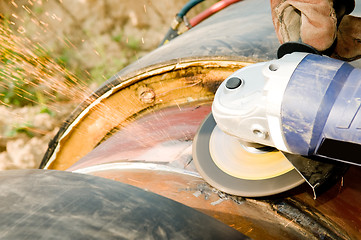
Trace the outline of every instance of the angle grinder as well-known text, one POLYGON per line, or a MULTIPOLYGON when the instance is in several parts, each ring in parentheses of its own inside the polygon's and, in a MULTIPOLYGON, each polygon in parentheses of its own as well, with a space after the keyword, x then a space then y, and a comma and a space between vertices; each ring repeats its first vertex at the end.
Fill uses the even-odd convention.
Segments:
POLYGON ((305 182, 313 189, 314 195, 330 183, 338 180, 345 172, 350 164, 361 165, 361 80, 361 70, 356 68, 345 62, 316 54, 303 52, 294 52, 272 61, 253 64, 237 71, 226 79, 217 90, 212 106, 212 113, 205 119, 193 141, 193 157, 197 170, 207 182, 220 190, 230 194, 248 197, 258 197, 271 195, 287 191, 305 182))

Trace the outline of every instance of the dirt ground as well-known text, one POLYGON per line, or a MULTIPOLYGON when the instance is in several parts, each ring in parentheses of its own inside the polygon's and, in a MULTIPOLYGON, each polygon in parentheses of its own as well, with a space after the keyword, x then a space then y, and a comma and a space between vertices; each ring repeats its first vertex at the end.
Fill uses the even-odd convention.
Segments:
MULTIPOLYGON (((123 0, 33 0, 5 0, 0 2, 0 12, 3 19, 9 19, 14 35, 26 38, 30 44, 41 44, 49 53, 49 57, 56 57, 62 60, 64 65, 80 79, 85 76, 90 90, 94 90, 105 80, 130 63, 157 47, 169 27, 171 21, 177 12, 188 0, 139 0, 135 1, 123 0)), ((52 103, 51 107, 57 110, 50 113, 42 111, 44 106, 31 106, 19 107, 0 105, 0 170, 22 168, 37 168, 47 148, 47 144, 57 131, 62 122, 80 101, 79 98, 64 102, 52 103)), ((201 4, 192 14, 199 12, 207 6, 201 4)))

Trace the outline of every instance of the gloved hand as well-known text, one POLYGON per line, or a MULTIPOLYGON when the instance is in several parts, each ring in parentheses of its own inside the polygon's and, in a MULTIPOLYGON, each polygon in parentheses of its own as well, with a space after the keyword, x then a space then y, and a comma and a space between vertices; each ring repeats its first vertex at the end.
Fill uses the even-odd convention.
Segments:
POLYGON ((351 61, 361 57, 361 18, 346 15, 353 11, 355 4, 354 0, 271 0, 272 18, 277 36, 281 43, 292 41, 300 41, 309 45, 321 52, 325 52, 333 57, 349 61, 351 61))
POLYGON ((347 15, 343 17, 343 18, 338 28, 337 37, 337 41, 336 46, 331 56, 331 57, 339 59, 346 61, 352 61, 361 58, 361 18, 352 16, 351 15, 347 15))

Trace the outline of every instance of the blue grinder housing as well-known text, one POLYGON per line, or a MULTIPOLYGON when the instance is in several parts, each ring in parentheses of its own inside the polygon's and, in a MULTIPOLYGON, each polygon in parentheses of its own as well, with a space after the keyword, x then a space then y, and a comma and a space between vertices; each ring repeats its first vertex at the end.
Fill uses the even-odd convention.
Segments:
POLYGON ((281 114, 283 133, 289 149, 292 153, 296 153, 307 156, 315 155, 328 158, 359 165, 361 164, 361 115, 359 112, 361 101, 361 70, 355 68, 349 64, 342 61, 318 55, 308 54, 299 64, 293 73, 285 90, 281 110, 281 114))

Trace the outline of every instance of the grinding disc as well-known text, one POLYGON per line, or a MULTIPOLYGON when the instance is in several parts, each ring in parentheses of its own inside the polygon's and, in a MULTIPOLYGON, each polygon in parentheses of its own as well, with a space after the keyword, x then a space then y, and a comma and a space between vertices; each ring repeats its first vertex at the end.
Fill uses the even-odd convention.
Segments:
MULTIPOLYGON (((213 131, 216 127, 216 123, 211 113, 201 125, 193 141, 193 157, 195 165, 200 174, 208 183, 222 191, 230 194, 247 197, 258 197, 271 195, 283 192, 293 188, 303 183, 305 181, 295 169, 276 171, 270 174, 264 172, 256 177, 245 176, 245 170, 240 174, 229 174, 229 167, 224 171, 218 166, 212 158, 210 152, 210 141, 213 131)), ((222 159, 217 159, 217 163, 225 168, 225 164, 219 164, 222 159)), ((242 168, 242 161, 239 161, 239 166, 236 168, 242 168)), ((219 152, 225 152, 230 149, 225 148, 219 152)), ((223 148, 223 146, 211 146, 214 147, 223 148)), ((231 164, 235 164, 234 160, 231 164)), ((259 153, 255 153, 254 154, 259 155, 259 153)))
POLYGON ((216 125, 212 132, 209 144, 210 155, 216 166, 226 173, 234 177, 251 180, 259 180, 272 178, 286 173, 295 168, 293 166, 281 152, 273 148, 269 148, 269 150, 262 151, 255 148, 245 146, 235 137, 225 133, 216 125))

